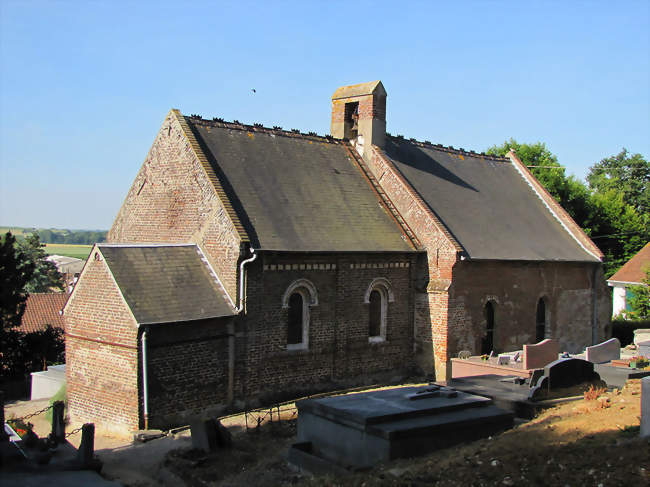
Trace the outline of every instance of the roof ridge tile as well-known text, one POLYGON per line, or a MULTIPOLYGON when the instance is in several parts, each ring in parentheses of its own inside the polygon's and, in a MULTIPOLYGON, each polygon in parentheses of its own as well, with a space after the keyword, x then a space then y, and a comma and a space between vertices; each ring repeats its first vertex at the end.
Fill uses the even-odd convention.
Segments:
MULTIPOLYGON (((414 138, 409 138, 408 142, 420 147, 425 147, 443 151, 448 153, 464 155, 469 155, 477 158, 496 161, 511 163, 510 159, 505 156, 500 156, 488 154, 484 152, 478 152, 471 150, 466 150, 463 148, 455 148, 452 146, 445 146, 441 144, 435 144, 427 140, 423 141, 419 141, 414 138)), ((408 140, 402 135, 392 135, 387 132, 386 137, 396 139, 403 141, 408 140)))

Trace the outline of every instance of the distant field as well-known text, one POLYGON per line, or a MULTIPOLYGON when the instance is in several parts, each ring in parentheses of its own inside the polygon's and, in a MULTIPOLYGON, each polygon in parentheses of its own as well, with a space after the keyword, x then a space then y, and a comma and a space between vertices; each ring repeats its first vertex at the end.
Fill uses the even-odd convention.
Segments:
POLYGON ((60 255, 72 257, 81 259, 86 260, 92 248, 91 245, 60 244, 46 244, 45 252, 49 255, 60 255))

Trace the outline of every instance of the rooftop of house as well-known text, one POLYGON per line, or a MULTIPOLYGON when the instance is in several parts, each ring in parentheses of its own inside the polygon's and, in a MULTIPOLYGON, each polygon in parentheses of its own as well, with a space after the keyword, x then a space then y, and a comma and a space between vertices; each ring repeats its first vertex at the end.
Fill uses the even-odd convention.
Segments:
POLYGON ((608 283, 641 284, 646 275, 646 271, 650 269, 650 242, 648 242, 640 251, 627 262, 613 275, 608 279, 608 283))
POLYGON ((130 245, 96 244, 102 255, 130 309, 139 325, 189 321, 229 316, 235 315, 233 306, 216 276, 212 271, 197 245, 130 245))
POLYGON ((382 205, 379 197, 352 158, 346 146, 341 141, 311 133, 303 134, 298 131, 284 131, 278 127, 271 129, 256 125, 250 126, 218 120, 208 121, 195 116, 185 118, 220 180, 229 199, 247 232, 253 247, 265 250, 315 252, 323 251, 406 252, 414 250, 388 210, 382 205))
POLYGON ((68 295, 66 292, 57 292, 53 293, 33 293, 28 296, 24 313, 19 330, 26 333, 30 333, 40 331, 46 329, 47 325, 57 328, 63 328, 64 324, 63 317, 60 313, 66 302, 68 295))

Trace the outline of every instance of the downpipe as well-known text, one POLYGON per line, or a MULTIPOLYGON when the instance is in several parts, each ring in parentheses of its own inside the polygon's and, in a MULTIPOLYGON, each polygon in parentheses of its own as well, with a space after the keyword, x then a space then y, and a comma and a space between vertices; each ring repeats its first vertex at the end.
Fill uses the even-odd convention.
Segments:
POLYGON ((252 255, 253 256, 245 260, 240 263, 240 272, 239 301, 239 305, 236 309, 236 313, 240 313, 244 310, 245 304, 245 283, 246 279, 245 268, 244 270, 245 265, 251 263, 257 259, 257 254, 255 254, 255 249, 251 248, 250 249, 252 255))
POLYGON ((148 428, 148 418, 149 414, 148 407, 148 389, 147 356, 147 349, 146 342, 147 332, 147 328, 144 328, 142 335, 141 344, 142 364, 143 386, 143 403, 144 425, 144 429, 147 430, 148 428))

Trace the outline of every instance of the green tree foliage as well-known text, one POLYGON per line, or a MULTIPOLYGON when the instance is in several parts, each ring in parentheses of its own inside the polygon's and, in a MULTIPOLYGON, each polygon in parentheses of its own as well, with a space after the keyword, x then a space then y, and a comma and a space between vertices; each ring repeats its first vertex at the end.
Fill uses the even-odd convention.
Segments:
POLYGON ((619 154, 603 159, 598 163, 591 167, 587 178, 590 188, 599 193, 606 193, 613 190, 622 193, 624 202, 632 206, 641 215, 650 217, 650 163, 643 158, 641 154, 630 155, 624 147, 619 154))
POLYGON ((631 319, 638 320, 650 320, 650 267, 645 269, 645 275, 642 285, 635 286, 631 286, 630 289, 632 295, 629 302, 630 308, 629 314, 631 319))
POLYGON ((33 274, 29 281, 25 284, 24 288, 27 293, 45 292, 49 292, 53 290, 63 290, 64 286, 63 276, 59 272, 54 263, 46 260, 47 255, 44 250, 45 245, 41 243, 38 234, 32 234, 27 236, 23 240, 16 242, 17 249, 22 258, 25 265, 29 265, 33 267, 33 274))
POLYGON ((545 144, 538 142, 534 144, 518 143, 514 138, 501 144, 487 149, 489 154, 504 156, 512 148, 520 159, 531 171, 539 181, 592 239, 605 255, 604 268, 606 276, 612 275, 623 264, 639 251, 650 238, 648 230, 649 225, 648 194, 649 189, 648 178, 650 171, 648 164, 639 154, 628 156, 626 149, 617 155, 603 160, 591 168, 588 178, 589 186, 572 175, 567 176, 559 164, 556 156, 549 151, 545 144), (636 181, 636 175, 640 176, 643 181, 636 181))
MULTIPOLYGON (((16 238, 8 231, 0 240, 0 319, 2 323, 2 331, 9 330, 20 325, 28 293, 25 288, 26 284, 30 281, 34 272, 35 264, 26 260, 25 256, 16 247, 16 238)), ((6 349, 3 341, 3 351, 6 349)))

